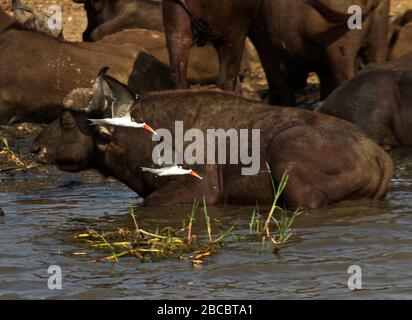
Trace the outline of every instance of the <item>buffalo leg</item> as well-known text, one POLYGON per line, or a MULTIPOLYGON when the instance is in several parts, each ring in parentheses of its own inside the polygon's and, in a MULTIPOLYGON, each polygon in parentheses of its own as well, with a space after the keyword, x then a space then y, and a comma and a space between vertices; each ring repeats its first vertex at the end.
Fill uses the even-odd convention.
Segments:
POLYGON ((280 63, 277 56, 277 51, 274 45, 267 43, 266 39, 260 34, 254 34, 259 31, 255 31, 250 34, 250 38, 258 53, 269 85, 269 91, 268 102, 271 104, 275 104, 287 106, 295 106, 296 102, 293 90, 289 84, 286 76, 282 73, 280 63))
POLYGON ((330 68, 334 78, 336 85, 340 85, 344 82, 352 78, 355 74, 355 62, 358 51, 351 50, 347 47, 342 46, 338 45, 334 46, 334 45, 327 49, 328 55, 330 68))
POLYGON ((218 85, 222 90, 232 91, 236 90, 238 80, 238 76, 240 68, 242 62, 242 58, 244 50, 246 37, 245 36, 235 42, 234 44, 231 40, 230 44, 221 45, 216 47, 218 52, 220 68, 219 72, 218 81, 218 85))
POLYGON ((390 0, 382 0, 379 4, 375 11, 373 16, 372 23, 368 36, 367 42, 366 51, 367 64, 380 64, 386 62, 387 52, 387 35, 389 31, 389 24, 390 0))
POLYGON ((329 70, 324 70, 317 72, 317 73, 320 80, 320 100, 322 101, 326 99, 334 90, 336 87, 335 79, 332 75, 329 70))
POLYGON ((188 88, 189 84, 187 80, 187 70, 190 51, 193 45, 193 36, 190 19, 184 8, 177 3, 165 0, 163 3, 163 17, 167 43, 169 54, 170 64, 172 76, 177 88, 188 88))

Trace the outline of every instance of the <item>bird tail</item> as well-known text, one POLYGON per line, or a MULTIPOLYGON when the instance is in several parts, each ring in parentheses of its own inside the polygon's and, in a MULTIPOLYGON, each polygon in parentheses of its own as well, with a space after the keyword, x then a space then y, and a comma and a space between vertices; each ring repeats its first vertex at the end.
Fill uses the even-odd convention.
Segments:
POLYGON ((104 121, 101 119, 88 119, 90 123, 90 125, 97 125, 104 124, 104 121))
POLYGON ((152 172, 152 169, 150 168, 145 167, 141 167, 141 171, 148 172, 152 172))

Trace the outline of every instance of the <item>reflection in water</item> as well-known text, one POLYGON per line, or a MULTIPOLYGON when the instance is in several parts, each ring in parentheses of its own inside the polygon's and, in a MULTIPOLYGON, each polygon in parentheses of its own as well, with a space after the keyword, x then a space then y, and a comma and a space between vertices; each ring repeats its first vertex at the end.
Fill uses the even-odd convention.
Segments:
MULTIPOLYGON (((117 264, 89 264, 90 257, 73 257, 70 253, 86 250, 82 245, 71 240, 73 235, 91 225, 96 229, 129 223, 128 209, 130 205, 138 206, 140 202, 135 193, 115 181, 106 179, 92 172, 77 175, 58 172, 53 169, 48 175, 23 173, 1 177, 0 206, 5 211, 5 217, 0 217, 0 298, 71 298, 75 299, 136 298, 224 298, 250 299, 311 298, 412 298, 412 278, 411 274, 412 252, 412 158, 395 154, 396 172, 387 201, 380 203, 365 201, 342 203, 334 207, 305 212, 296 221, 297 233, 290 244, 282 249, 280 257, 273 255, 268 248, 263 256, 258 254, 259 243, 247 237, 252 208, 232 207, 209 208, 210 216, 220 219, 225 226, 237 224, 236 235, 247 236, 243 241, 230 241, 227 249, 207 260, 203 268, 194 268, 191 263, 172 259, 155 263, 143 264, 132 258, 123 259, 117 264), (363 267, 363 291, 351 292, 347 287, 348 267, 355 264, 363 267), (63 273, 63 290, 53 292, 47 288, 47 268, 54 264, 61 266, 63 273)), ((179 225, 189 212, 189 207, 155 209, 138 207, 136 212, 143 227, 154 230, 156 226, 179 225)), ((195 231, 200 235, 206 231, 200 216, 195 231)))

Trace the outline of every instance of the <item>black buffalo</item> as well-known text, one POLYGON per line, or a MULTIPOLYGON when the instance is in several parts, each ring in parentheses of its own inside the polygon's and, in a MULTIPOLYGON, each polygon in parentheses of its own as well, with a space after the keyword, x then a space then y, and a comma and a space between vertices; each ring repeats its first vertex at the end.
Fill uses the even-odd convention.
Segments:
POLYGON ((367 63, 382 63, 386 60, 389 13, 389 0, 344 0, 340 1, 330 0, 224 0, 220 1, 200 0, 163 0, 163 14, 173 75, 178 88, 188 88, 186 74, 189 52, 194 44, 203 45, 210 41, 216 47, 220 61, 219 85, 222 89, 231 91, 236 88, 239 69, 246 37, 249 36, 258 51, 269 85, 269 102, 274 104, 295 105, 294 91, 305 86, 308 72, 315 72, 320 76, 322 100, 333 90, 356 73, 355 63, 360 56, 367 63), (347 23, 350 17, 347 13, 349 6, 357 4, 362 8, 363 22, 361 30, 349 30, 347 23))
MULTIPOLYGON (((153 167, 152 151, 155 145, 150 135, 140 129, 98 126, 94 127, 89 124, 86 103, 71 103, 61 117, 43 131, 33 143, 32 151, 40 156, 46 155, 48 161, 53 163, 63 170, 75 172, 94 168, 106 175, 115 177, 144 197, 146 205, 192 204, 194 198, 204 195, 209 204, 256 204, 270 204, 273 199, 271 184, 265 163, 268 163, 277 184, 285 172, 290 176, 284 195, 284 202, 289 207, 317 208, 342 200, 365 198, 381 200, 385 197, 392 174, 392 162, 389 156, 376 144, 365 136, 358 127, 342 120, 313 112, 287 108, 275 108, 225 92, 209 90, 176 91, 153 93, 144 97, 142 104, 135 104, 131 117, 148 123, 155 129, 165 128, 175 135, 175 120, 183 121, 185 129, 195 128, 207 135, 207 129, 260 129, 260 160, 258 173, 250 176, 240 174, 242 165, 229 165, 229 151, 225 159, 227 164, 196 164, 191 167, 203 177, 202 181, 189 176, 171 177, 157 177, 141 171, 140 167, 153 167)), ((102 111, 100 117, 107 116, 107 111, 102 111)), ((118 92, 118 99, 125 95, 118 92)), ((247 150, 251 153, 251 143, 247 150)), ((93 117, 98 116, 95 109, 93 117)))
POLYGON ((336 90, 324 103, 319 109, 322 113, 334 116, 351 122, 356 124, 366 132, 369 137, 379 144, 388 148, 399 146, 412 146, 412 137, 411 133, 412 121, 412 53, 400 59, 388 62, 382 65, 371 68, 362 72, 336 90))

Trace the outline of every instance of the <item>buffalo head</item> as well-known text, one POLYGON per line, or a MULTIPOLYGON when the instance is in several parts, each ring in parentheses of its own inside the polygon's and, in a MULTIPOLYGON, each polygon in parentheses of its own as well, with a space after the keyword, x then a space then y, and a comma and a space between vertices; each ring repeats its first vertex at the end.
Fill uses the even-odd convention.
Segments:
POLYGON ((63 39, 63 28, 50 28, 49 21, 50 17, 45 14, 38 12, 36 9, 25 6, 20 0, 13 0, 13 13, 17 23, 19 26, 25 29, 39 32, 59 39, 63 39))
POLYGON ((107 113, 107 100, 101 98, 106 96, 100 74, 92 89, 75 89, 67 95, 63 102, 64 110, 60 117, 43 130, 35 139, 32 144, 31 151, 37 158, 39 162, 57 165, 61 170, 65 171, 76 172, 93 168, 96 162, 96 155, 103 152, 110 151, 115 153, 119 153, 123 150, 121 146, 115 142, 112 136, 112 129, 104 126, 92 126, 88 120, 91 116, 95 117, 104 117, 107 113))

